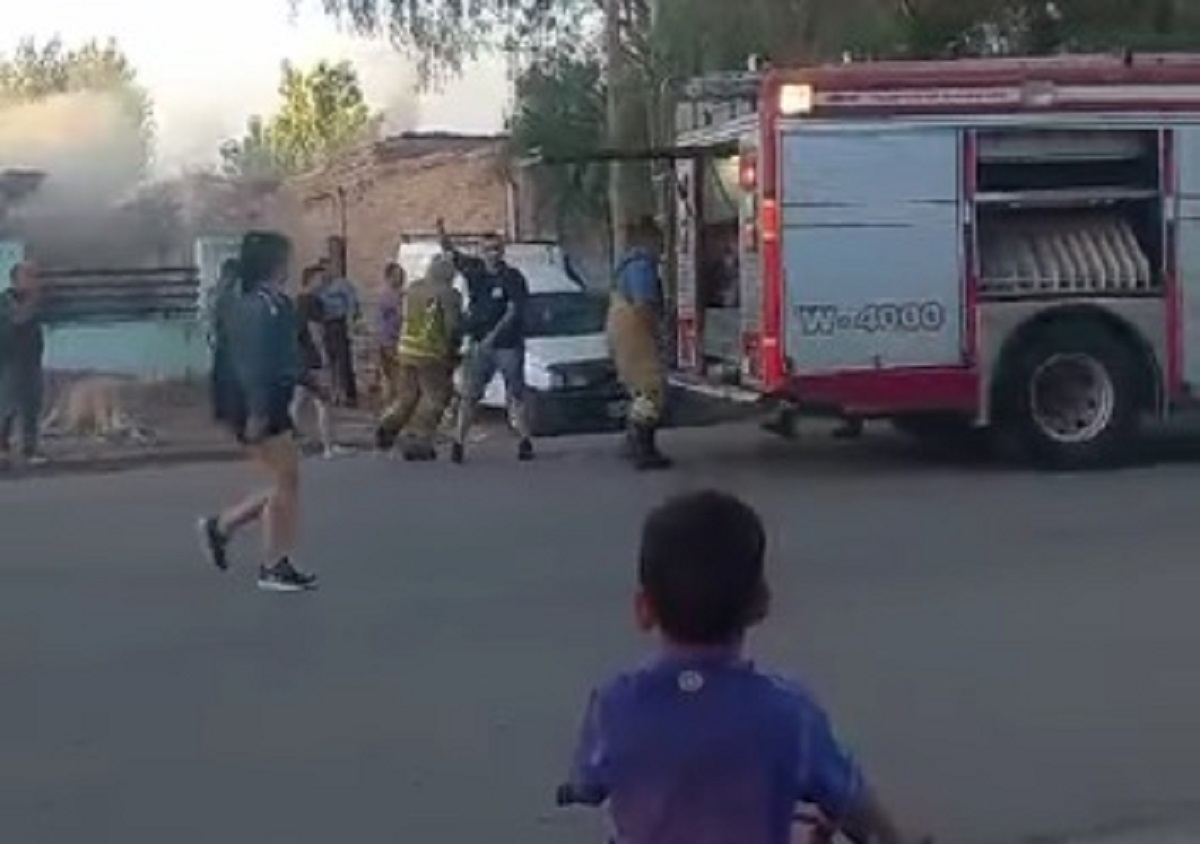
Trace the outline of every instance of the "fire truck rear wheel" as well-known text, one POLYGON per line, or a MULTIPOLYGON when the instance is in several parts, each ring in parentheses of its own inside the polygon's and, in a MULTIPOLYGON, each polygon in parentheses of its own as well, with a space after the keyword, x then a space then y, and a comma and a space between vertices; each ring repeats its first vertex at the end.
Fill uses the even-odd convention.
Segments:
POLYGON ((1137 433, 1141 410, 1138 403, 1139 360, 1134 350, 1122 338, 1101 324, 1085 321, 1060 322, 1037 333, 1014 352, 1004 372, 999 399, 1000 425, 1028 459, 1043 467, 1061 469, 1086 469, 1111 465, 1124 460, 1137 433))

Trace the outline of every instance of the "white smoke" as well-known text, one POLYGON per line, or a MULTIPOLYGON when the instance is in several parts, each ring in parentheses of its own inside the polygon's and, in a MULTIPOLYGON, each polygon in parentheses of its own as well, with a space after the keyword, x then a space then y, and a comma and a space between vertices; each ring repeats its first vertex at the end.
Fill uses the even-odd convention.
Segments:
POLYGON ((117 95, 98 93, 72 93, 25 104, 0 107, 0 164, 43 171, 45 178, 38 190, 18 204, 7 221, 41 262, 54 266, 83 265, 116 261, 126 264, 162 249, 175 219, 169 207, 139 216, 129 206, 145 176, 148 148, 141 124, 117 95))
POLYGON ((183 168, 214 163, 221 143, 244 133, 247 119, 253 115, 269 115, 277 108, 281 63, 286 59, 303 68, 322 60, 351 62, 358 73, 369 105, 384 115, 384 131, 390 134, 415 128, 420 117, 415 73, 410 62, 387 44, 326 32, 316 36, 310 35, 279 50, 244 56, 223 57, 216 51, 210 52, 206 61, 180 59, 173 72, 146 78, 154 100, 158 128, 157 160, 159 173, 171 173, 183 168))
POLYGON ((45 171, 49 177, 26 205, 44 211, 54 205, 66 208, 103 207, 132 190, 140 180, 147 150, 138 123, 116 96, 97 93, 78 93, 60 95, 32 103, 7 106, 0 109, 0 163, 45 171))

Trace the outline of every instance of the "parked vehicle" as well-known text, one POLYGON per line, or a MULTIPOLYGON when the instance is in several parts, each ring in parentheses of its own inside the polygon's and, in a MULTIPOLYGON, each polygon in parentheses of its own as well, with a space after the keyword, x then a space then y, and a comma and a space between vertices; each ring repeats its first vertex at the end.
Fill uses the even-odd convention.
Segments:
MULTIPOLYGON (((527 345, 525 374, 529 392, 527 407, 534 436, 604 431, 619 427, 625 415, 627 397, 617 381, 605 334, 606 298, 586 289, 557 244, 546 242, 518 242, 507 245, 506 261, 526 275, 530 294, 526 314, 527 345)), ((402 240, 398 260, 410 277, 418 276, 441 247, 435 239, 402 240)), ((488 385, 482 403, 488 407, 505 408, 506 398, 503 381, 498 376, 488 385)), ((469 252, 473 244, 472 238, 454 238, 457 245, 469 252)), ((465 282, 460 278, 456 283, 465 296, 465 282)))
POLYGON ((1200 390, 1200 57, 1134 55, 847 64, 697 80, 683 91, 674 158, 679 201, 672 212, 679 381, 710 393, 783 399, 804 411, 864 419, 885 418, 917 438, 941 438, 980 429, 998 433, 1039 464, 1072 468, 1108 464, 1126 453, 1144 420, 1195 406, 1200 390))

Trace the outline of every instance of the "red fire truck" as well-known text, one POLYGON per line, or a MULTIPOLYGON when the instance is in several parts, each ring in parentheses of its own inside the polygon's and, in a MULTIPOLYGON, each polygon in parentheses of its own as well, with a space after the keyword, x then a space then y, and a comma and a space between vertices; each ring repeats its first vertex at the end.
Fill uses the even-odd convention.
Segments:
POLYGON ((1200 56, 1129 55, 927 62, 856 63, 699 80, 683 89, 677 123, 672 231, 678 368, 683 382, 779 398, 801 409, 857 419, 887 418, 915 437, 942 437, 979 428, 996 432, 1044 465, 1082 467, 1107 463, 1124 453, 1145 420, 1184 408, 1200 396, 1200 56))

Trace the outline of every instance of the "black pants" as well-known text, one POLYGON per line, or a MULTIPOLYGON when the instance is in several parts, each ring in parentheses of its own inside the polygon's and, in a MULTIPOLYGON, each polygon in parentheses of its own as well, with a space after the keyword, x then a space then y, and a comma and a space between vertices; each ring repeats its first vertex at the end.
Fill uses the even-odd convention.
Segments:
POLYGON ((21 430, 22 452, 26 457, 33 457, 38 451, 43 395, 43 373, 39 370, 28 372, 10 373, 0 381, 0 453, 10 451, 14 425, 19 422, 21 430))
POLYGON ((346 319, 329 320, 323 323, 323 338, 331 372, 333 393, 345 400, 346 404, 353 407, 357 405, 358 398, 349 325, 346 319))

